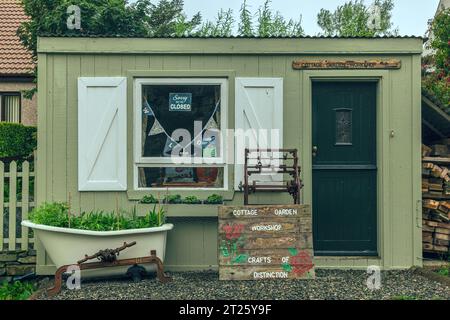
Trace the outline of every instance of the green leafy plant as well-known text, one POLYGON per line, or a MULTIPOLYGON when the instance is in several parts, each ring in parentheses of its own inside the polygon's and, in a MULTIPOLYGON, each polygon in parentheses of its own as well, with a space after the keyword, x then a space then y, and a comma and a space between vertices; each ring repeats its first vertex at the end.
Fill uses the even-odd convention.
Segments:
POLYGON ((26 158, 30 156, 37 147, 36 132, 36 127, 28 127, 21 124, 13 123, 4 123, 0 123, 0 158, 26 158))
MULTIPOLYGON (((302 36, 304 31, 301 25, 301 15, 299 20, 285 19, 279 11, 274 11, 271 7, 271 0, 265 0, 262 6, 257 9, 254 14, 250 10, 247 0, 244 0, 239 11, 239 19, 237 29, 238 36, 253 37, 302 36)), ((196 33, 200 36, 227 37, 232 36, 235 28, 235 20, 233 11, 230 9, 226 10, 222 9, 218 12, 215 21, 206 21, 196 33)))
POLYGON ((176 194, 178 195, 166 195, 163 201, 164 203, 169 204, 178 204, 182 203, 182 199, 180 195, 176 194))
POLYGON ((69 225, 68 205, 64 203, 45 203, 40 206, 32 211, 29 216, 30 220, 34 223, 58 227, 68 227, 69 225))
POLYGON ((28 282, 23 282, 17 281, 11 284, 7 282, 5 282, 0 285, 0 300, 25 300, 29 298, 33 293, 35 291, 35 287, 32 283, 28 282))
POLYGON ((442 267, 439 269, 438 269, 437 273, 443 276, 450 277, 449 268, 450 270, 450 265, 446 265, 448 266, 442 267))
POLYGON ((223 202, 223 197, 219 195, 215 194, 214 194, 210 196, 205 200, 205 204, 222 204, 223 202))
POLYGON ((166 220, 166 217, 164 208, 160 206, 157 208, 156 204, 153 209, 153 210, 150 211, 147 217, 151 225, 160 226, 164 224, 166 220))
POLYGON ((152 195, 147 195, 143 197, 139 202, 139 203, 144 204, 155 204, 159 202, 158 199, 157 199, 152 195))
POLYGON ((201 204, 201 200, 199 199, 195 196, 187 196, 183 201, 183 203, 188 204, 201 204))
POLYGON ((79 215, 69 214, 69 207, 64 203, 45 203, 30 213, 30 219, 33 223, 51 226, 84 230, 97 231, 109 231, 159 227, 165 223, 165 213, 164 209, 160 207, 156 210, 156 205, 146 216, 137 216, 135 207, 130 213, 125 211, 115 212, 94 211, 84 212, 79 215))

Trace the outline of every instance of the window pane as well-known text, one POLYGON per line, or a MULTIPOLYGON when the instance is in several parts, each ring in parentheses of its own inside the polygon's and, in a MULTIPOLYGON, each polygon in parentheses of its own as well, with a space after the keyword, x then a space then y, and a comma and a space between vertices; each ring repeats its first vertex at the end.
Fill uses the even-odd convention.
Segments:
POLYGON ((20 123, 20 96, 18 95, 4 95, 2 101, 1 111, 2 121, 8 122, 19 123, 20 123))
POLYGON ((352 109, 336 109, 336 145, 352 145, 352 109))
POLYGON ((139 188, 177 187, 182 188, 224 188, 224 169, 216 167, 195 167, 197 168, 189 167, 168 167, 162 168, 158 167, 144 168, 142 167, 138 169, 139 173, 139 178, 138 182, 139 188))
POLYGON ((144 85, 142 95, 142 156, 147 157, 170 157, 174 149, 179 155, 182 148, 183 156, 208 157, 219 157, 220 138, 218 132, 220 128, 221 100, 221 85, 144 85), (180 128, 184 130, 180 136, 180 131, 173 133, 180 128), (209 134, 202 135, 207 129, 209 134))

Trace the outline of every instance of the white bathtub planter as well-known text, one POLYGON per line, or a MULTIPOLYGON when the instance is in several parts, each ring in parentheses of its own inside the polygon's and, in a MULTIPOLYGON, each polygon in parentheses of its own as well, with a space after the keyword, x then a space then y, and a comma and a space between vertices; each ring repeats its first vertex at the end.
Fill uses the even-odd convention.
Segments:
MULTIPOLYGON (((173 228, 173 224, 165 224, 159 227, 113 231, 93 231, 56 227, 33 223, 28 220, 24 220, 21 225, 31 228, 42 243, 48 255, 57 268, 66 265, 75 264, 86 255, 92 255, 101 250, 108 249, 114 249, 122 246, 125 242, 130 243, 136 240, 136 245, 128 248, 120 252, 118 259, 127 259, 150 256, 150 250, 156 250, 157 257, 164 261, 166 245, 167 232, 173 228)), ((93 270, 88 270, 82 271, 82 277, 88 277, 105 276, 125 274, 129 266, 127 267, 111 267, 93 270)), ((143 265, 147 271, 152 272, 156 270, 153 264, 143 265)))

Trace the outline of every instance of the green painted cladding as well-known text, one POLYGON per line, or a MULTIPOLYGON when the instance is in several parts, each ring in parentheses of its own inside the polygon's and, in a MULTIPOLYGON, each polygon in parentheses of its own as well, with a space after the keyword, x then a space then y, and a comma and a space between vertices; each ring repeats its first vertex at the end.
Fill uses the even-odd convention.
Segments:
MULTIPOLYGON (((39 38, 38 113, 38 202, 51 201, 69 201, 74 209, 87 210, 98 209, 113 210, 118 202, 120 207, 131 208, 143 194, 132 190, 131 175, 132 147, 128 155, 128 192, 78 192, 77 183, 77 78, 81 76, 128 76, 128 143, 132 146, 132 77, 137 76, 166 76, 229 77, 229 127, 234 127, 234 77, 282 77, 284 81, 284 146, 299 149, 301 155, 302 175, 305 183, 302 198, 307 205, 312 203, 312 162, 311 158, 312 140, 311 82, 325 80, 377 81, 377 221, 379 257, 317 257, 316 264, 320 267, 364 268, 368 265, 377 265, 389 269, 421 265, 420 180, 420 147, 421 143, 420 108, 420 55, 422 47, 422 39, 184 39, 145 39, 39 38), (323 70, 301 71, 292 69, 292 62, 297 59, 400 59, 403 66, 398 70, 323 70)), ((168 234, 166 266, 173 270, 189 270, 217 268, 217 208, 191 205, 169 207, 169 215, 176 228, 168 234)), ((38 272, 42 274, 54 272, 54 268, 38 241, 38 272)), ((264 194, 252 199, 262 203, 286 203, 290 198, 284 195, 264 194)), ((243 204, 242 194, 231 191, 222 192, 230 205, 243 204)), ((184 195, 208 196, 210 192, 176 192, 184 195)), ((232 169, 229 177, 233 179, 232 169)))

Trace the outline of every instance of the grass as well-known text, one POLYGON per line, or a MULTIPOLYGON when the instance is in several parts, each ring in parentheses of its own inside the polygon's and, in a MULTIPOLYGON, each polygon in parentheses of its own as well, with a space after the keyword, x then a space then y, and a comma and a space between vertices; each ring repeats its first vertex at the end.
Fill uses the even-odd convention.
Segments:
POLYGON ((3 284, 0 284, 0 300, 26 300, 32 295, 36 288, 33 283, 27 282, 23 282, 17 281, 13 283, 4 282, 3 284))

